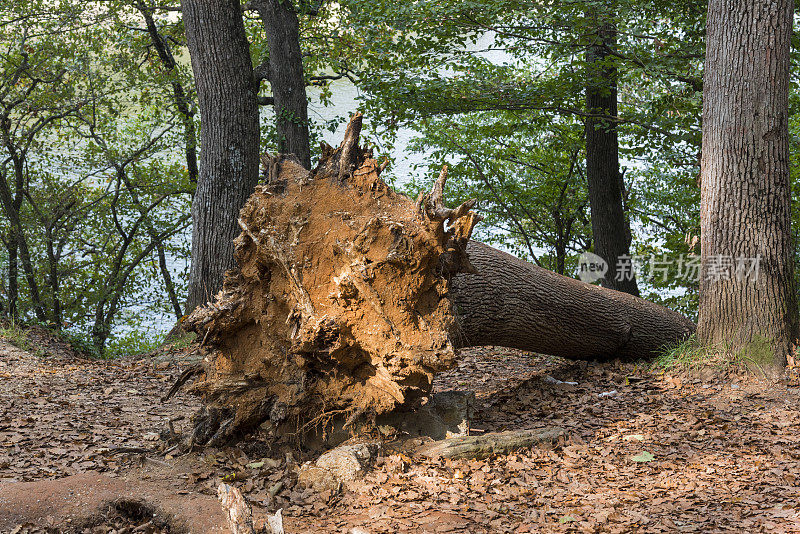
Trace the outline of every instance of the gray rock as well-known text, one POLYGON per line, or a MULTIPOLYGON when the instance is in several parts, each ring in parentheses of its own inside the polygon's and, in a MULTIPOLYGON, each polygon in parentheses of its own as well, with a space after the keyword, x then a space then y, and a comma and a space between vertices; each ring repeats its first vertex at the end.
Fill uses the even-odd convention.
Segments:
POLYGON ((340 446, 325 453, 314 462, 307 462, 299 469, 298 480, 307 487, 312 487, 317 491, 324 491, 329 490, 338 491, 342 485, 356 480, 362 476, 373 466, 380 447, 378 443, 371 442, 340 446))

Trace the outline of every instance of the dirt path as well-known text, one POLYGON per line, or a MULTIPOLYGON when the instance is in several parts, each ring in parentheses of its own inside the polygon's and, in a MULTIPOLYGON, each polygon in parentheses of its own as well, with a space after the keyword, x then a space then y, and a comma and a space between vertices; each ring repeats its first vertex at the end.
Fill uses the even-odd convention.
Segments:
MULTIPOLYGON (((709 383, 655 375, 631 365, 573 363, 511 351, 478 348, 467 352, 458 368, 440 376, 437 389, 471 389, 479 396, 474 428, 485 431, 560 426, 568 430, 569 439, 550 450, 535 449, 480 461, 429 461, 396 455, 384 457, 358 488, 336 495, 317 495, 294 484, 293 473, 301 453, 269 460, 269 443, 252 440, 245 445, 177 458, 120 451, 155 448, 154 435, 165 428, 167 419, 192 413, 195 400, 181 396, 164 406, 158 400, 179 371, 177 366, 146 361, 93 362, 71 358, 39 358, 0 342, 0 518, 3 512, 3 495, 31 491, 13 482, 50 479, 82 473, 110 475, 109 489, 118 481, 173 504, 192 498, 213 512, 214 490, 224 475, 235 480, 259 510, 283 508, 287 533, 314 532, 349 532, 355 527, 371 533, 388 532, 800 532, 800 417, 798 388, 774 387, 728 380, 709 383)), ((177 431, 189 424, 186 420, 176 423, 177 431)))

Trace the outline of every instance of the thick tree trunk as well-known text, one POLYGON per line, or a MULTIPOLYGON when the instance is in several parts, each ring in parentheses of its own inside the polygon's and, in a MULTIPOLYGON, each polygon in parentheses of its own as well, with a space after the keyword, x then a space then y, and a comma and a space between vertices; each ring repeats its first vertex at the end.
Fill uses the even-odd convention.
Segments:
POLYGON ((196 82, 201 120, 201 163, 197 187, 192 206, 193 227, 192 246, 192 262, 187 312, 208 301, 221 286, 224 272, 233 266, 233 252, 232 241, 239 231, 236 225, 237 214, 258 181, 259 139, 258 108, 249 51, 238 0, 182 0, 182 8, 187 40, 196 82))
POLYGON ((588 117, 585 122, 586 134, 586 151, 587 177, 594 245, 594 252, 607 262, 609 268, 600 285, 639 296, 639 292, 633 270, 617 271, 619 259, 628 256, 631 239, 630 227, 623 208, 623 180, 619 169, 617 82, 617 73, 611 53, 616 46, 616 28, 605 12, 599 14, 600 9, 594 9, 588 15, 597 25, 596 42, 587 48, 587 76, 586 99, 588 117))
POLYGON ((794 3, 790 0, 709 0, 704 90, 702 164, 701 179, 701 230, 702 276, 700 284, 700 316, 698 332, 700 340, 708 344, 722 345, 765 368, 776 370, 785 365, 786 355, 798 338, 798 314, 793 270, 794 250, 791 235, 788 121, 789 58, 794 3))
POLYGON ((299 37, 299 21, 291 2, 287 0, 257 0, 250 3, 258 11, 266 34, 269 56, 267 78, 271 86, 279 143, 279 152, 295 154, 304 168, 311 169, 311 162, 307 102, 299 37))
POLYGON ((620 358, 633 360, 653 356, 667 345, 687 336, 695 329, 693 323, 678 313, 629 294, 584 283, 539 267, 481 243, 472 241, 467 248, 470 263, 476 268, 478 274, 458 274, 453 278, 450 292, 457 321, 452 337, 456 346, 497 345, 582 360, 620 358))
POLYGON ((457 347, 478 344, 499 344, 574 358, 647 357, 664 345, 681 340, 693 331, 693 324, 679 314, 627 294, 586 284, 537 267, 468 239, 480 216, 470 211, 474 200, 450 210, 443 205, 445 170, 429 195, 421 195, 417 202, 392 191, 379 177, 382 167, 357 145, 362 118, 357 114, 348 127, 344 142, 336 151, 328 147, 314 172, 303 169, 294 157, 265 158, 266 184, 258 186, 237 220, 243 232, 235 241, 238 269, 228 272, 224 289, 214 303, 194 311, 183 323, 209 350, 192 390, 204 399, 205 408, 197 420, 191 444, 218 444, 267 419, 288 433, 317 424, 326 425, 335 415, 353 421, 365 414, 377 414, 412 405, 430 393, 433 375, 454 365, 457 347))

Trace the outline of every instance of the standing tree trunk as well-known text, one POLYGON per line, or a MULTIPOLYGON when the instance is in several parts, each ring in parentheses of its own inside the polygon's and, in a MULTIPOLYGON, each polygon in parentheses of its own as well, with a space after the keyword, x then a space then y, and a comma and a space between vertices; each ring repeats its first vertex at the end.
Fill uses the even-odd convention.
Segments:
POLYGON ((18 259, 17 255, 18 249, 15 230, 12 226, 9 230, 8 241, 8 307, 9 318, 14 319, 18 318, 18 300, 19 296, 18 281, 18 259))
POLYGON ((733 343, 731 354, 740 354, 766 370, 776 371, 785 365, 786 355, 798 338, 798 314, 793 270, 794 250, 791 235, 788 124, 788 102, 790 41, 794 3, 790 0, 710 0, 708 9, 707 44, 704 85, 701 205, 701 236, 702 270, 698 334, 701 342, 718 345, 733 343))
POLYGON ((629 255, 631 236, 630 228, 623 209, 623 181, 620 173, 617 122, 618 118, 617 91, 617 72, 611 53, 616 45, 616 27, 605 13, 598 13, 598 9, 592 9, 588 16, 596 22, 597 32, 596 39, 587 50, 587 76, 586 99, 588 117, 586 121, 586 159, 588 188, 595 253, 607 261, 609 268, 600 285, 639 296, 639 292, 633 271, 617 273, 618 259, 629 255))
POLYGON ((271 88, 279 141, 279 152, 295 154, 304 168, 311 169, 311 162, 306 89, 304 81, 302 58, 299 39, 299 21, 291 2, 287 0, 258 0, 251 3, 252 7, 257 10, 262 21, 267 40, 269 57, 266 73, 260 74, 269 81, 271 88))
MULTIPOLYGON (((26 237, 24 233, 20 214, 22 210, 24 198, 25 169, 27 162, 24 155, 17 155, 12 158, 14 169, 14 188, 13 193, 7 181, 5 173, 0 176, 0 201, 9 223, 8 249, 9 253, 9 310, 12 317, 16 317, 19 312, 18 308, 19 296, 19 264, 21 263, 27 284, 32 307, 38 320, 43 322, 48 318, 42 302, 26 237)), ((9 137, 6 129, 4 136, 9 151, 14 150, 8 141, 9 137)))
POLYGON ((192 184, 197 182, 199 173, 197 161, 197 142, 194 116, 195 112, 190 98, 180 81, 177 63, 167 40, 159 31, 153 16, 153 9, 137 2, 136 7, 145 20, 148 33, 162 63, 165 69, 169 72, 173 78, 171 82, 174 103, 180 115, 184 128, 185 158, 189 177, 192 184))
POLYGON ((186 312, 208 301, 221 286, 224 272, 233 266, 233 239, 238 233, 237 214, 258 181, 259 155, 259 141, 258 106, 248 42, 246 38, 239 2, 235 0, 182 0, 182 8, 188 46, 196 82, 201 120, 201 163, 197 187, 192 206, 193 229, 192 244, 192 263, 186 312))

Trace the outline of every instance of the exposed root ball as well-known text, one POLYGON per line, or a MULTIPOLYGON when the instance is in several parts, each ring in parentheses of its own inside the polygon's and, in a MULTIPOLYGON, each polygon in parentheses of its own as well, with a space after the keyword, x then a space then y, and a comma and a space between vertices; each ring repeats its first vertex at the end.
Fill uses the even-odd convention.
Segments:
POLYGON ((277 425, 293 427, 326 413, 383 413, 429 394, 434 373, 453 366, 455 355, 449 335, 453 324, 452 304, 447 296, 452 274, 472 270, 465 253, 466 244, 479 217, 471 211, 472 202, 451 210, 444 206, 443 192, 446 170, 430 195, 422 196, 417 203, 392 191, 379 177, 382 166, 358 145, 362 116, 357 115, 350 121, 343 144, 335 150, 326 145, 317 168, 307 172, 292 156, 264 157, 266 184, 258 186, 240 213, 241 234, 235 241, 235 256, 239 267, 226 274, 224 287, 212 303, 193 312, 183 323, 211 348, 203 363, 205 373, 190 389, 201 396, 206 407, 196 420, 193 444, 218 444, 268 419, 277 425))

